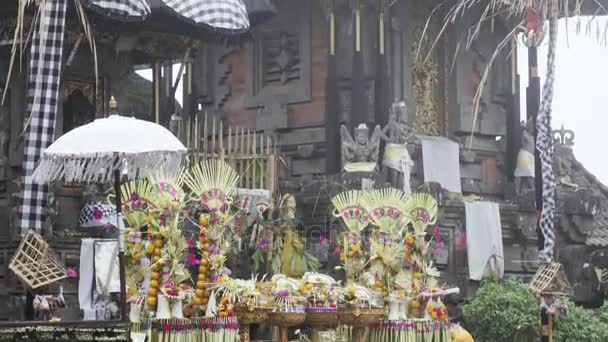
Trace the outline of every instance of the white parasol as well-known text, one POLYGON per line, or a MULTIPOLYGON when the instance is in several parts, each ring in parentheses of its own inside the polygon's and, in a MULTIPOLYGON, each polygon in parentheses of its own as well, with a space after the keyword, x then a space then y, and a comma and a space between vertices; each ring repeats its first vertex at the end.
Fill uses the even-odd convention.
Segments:
MULTIPOLYGON (((70 131, 58 139, 43 152, 40 162, 33 174, 34 182, 47 183, 56 181, 85 183, 90 182, 109 183, 113 176, 115 192, 120 195, 121 176, 131 179, 141 178, 155 174, 175 175, 179 169, 187 151, 183 144, 167 129, 155 123, 111 114, 108 118, 99 119, 70 131)), ((126 311, 126 292, 124 250, 124 240, 120 196, 116 196, 117 226, 119 230, 119 259, 121 288, 122 320, 128 319, 126 311)), ((110 105, 115 110, 116 104, 113 98, 110 105)))
POLYGON ((60 137, 43 152, 39 164, 33 173, 34 181, 41 183, 60 181, 68 183, 75 182, 92 182, 107 183, 111 181, 113 173, 117 170, 126 175, 130 179, 149 176, 151 172, 170 175, 176 174, 180 167, 186 148, 169 130, 155 123, 117 115, 111 115, 107 118, 98 119, 86 125, 77 128, 60 137))

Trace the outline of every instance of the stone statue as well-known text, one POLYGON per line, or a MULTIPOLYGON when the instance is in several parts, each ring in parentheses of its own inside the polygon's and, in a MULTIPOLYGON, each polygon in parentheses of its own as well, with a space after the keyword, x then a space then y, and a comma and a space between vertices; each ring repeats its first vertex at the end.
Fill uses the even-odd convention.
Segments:
POLYGON ((407 104, 403 101, 393 103, 389 113, 389 120, 386 126, 382 129, 381 138, 388 143, 399 144, 406 144, 415 134, 415 129, 407 121, 407 104))
POLYGON ((558 182, 562 185, 576 189, 578 186, 572 179, 572 162, 574 158, 572 147, 574 144, 574 138, 575 136, 573 131, 565 129, 563 124, 560 129, 552 132, 554 139, 554 143, 556 147, 554 154, 554 167, 558 182))
POLYGON ((382 132, 380 126, 376 126, 371 136, 369 134, 369 129, 366 124, 360 124, 354 131, 354 139, 350 134, 346 126, 342 125, 341 129, 342 147, 342 161, 345 172, 373 172, 376 167, 379 154, 380 139, 382 132))
POLYGON ((521 194, 523 190, 529 190, 534 188, 535 170, 535 159, 534 155, 535 143, 533 127, 533 120, 529 119, 525 125, 522 121, 522 126, 521 147, 517 157, 517 161, 516 168, 514 172, 515 180, 515 188, 517 195, 521 194))
POLYGON ((407 123, 407 107, 405 102, 401 101, 393 104, 390 111, 390 115, 388 123, 382 130, 381 137, 387 143, 384 151, 383 166, 391 169, 389 174, 391 182, 396 186, 400 182, 397 177, 399 173, 403 173, 403 183, 402 188, 406 194, 411 194, 410 180, 411 170, 414 164, 407 149, 407 142, 415 135, 415 131, 413 127, 407 123))

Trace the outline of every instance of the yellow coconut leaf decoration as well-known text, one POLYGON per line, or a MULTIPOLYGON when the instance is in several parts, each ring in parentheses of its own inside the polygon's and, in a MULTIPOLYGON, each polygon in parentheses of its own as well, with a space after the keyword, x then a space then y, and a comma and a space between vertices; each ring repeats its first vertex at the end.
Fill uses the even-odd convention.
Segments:
MULTIPOLYGON (((156 188, 153 183, 146 179, 131 181, 126 183, 121 186, 121 208, 125 219, 130 228, 139 228, 147 224, 147 218, 151 211, 157 208, 157 193, 156 188)), ((108 198, 108 202, 114 203, 115 194, 111 194, 108 198)))
POLYGON ((369 216, 362 204, 362 199, 363 195, 362 191, 351 190, 340 193, 332 198, 332 203, 334 207, 333 215, 338 218, 340 218, 345 228, 354 233, 359 234, 367 227, 370 222, 369 216))
POLYGON ((184 181, 188 171, 183 167, 176 176, 170 176, 159 174, 150 177, 150 181, 154 186, 157 193, 156 196, 156 203, 160 208, 165 208, 183 203, 185 198, 185 193, 183 189, 184 181))
POLYGON ((404 215, 403 209, 408 199, 407 195, 401 190, 394 188, 384 188, 365 192, 362 197, 362 203, 364 207, 369 214, 372 224, 378 227, 381 232, 386 234, 395 239, 401 237, 409 220, 409 216, 404 215))
POLYGON ((198 164, 194 165, 184 178, 184 182, 194 194, 193 200, 201 202, 204 208, 210 212, 216 212, 224 210, 231 202, 230 196, 235 189, 239 179, 238 174, 230 165, 223 161, 222 160, 206 160, 198 164))
POLYGON ((425 231, 428 226, 436 223, 437 219, 438 207, 437 201, 433 197, 433 196, 427 193, 416 193, 406 201, 403 211, 408 215, 410 219, 416 235, 421 235, 425 234, 425 231))

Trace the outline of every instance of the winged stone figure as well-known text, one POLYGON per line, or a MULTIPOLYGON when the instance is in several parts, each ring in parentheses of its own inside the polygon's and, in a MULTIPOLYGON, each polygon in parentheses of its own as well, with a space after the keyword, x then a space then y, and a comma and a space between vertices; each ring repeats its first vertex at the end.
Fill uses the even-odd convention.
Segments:
POLYGON ((382 133, 381 127, 377 125, 371 135, 369 135, 369 129, 366 124, 360 124, 354 131, 354 139, 349 132, 346 126, 342 125, 341 129, 342 147, 342 161, 344 168, 347 172, 364 171, 371 172, 375 168, 379 155, 380 140, 382 133))

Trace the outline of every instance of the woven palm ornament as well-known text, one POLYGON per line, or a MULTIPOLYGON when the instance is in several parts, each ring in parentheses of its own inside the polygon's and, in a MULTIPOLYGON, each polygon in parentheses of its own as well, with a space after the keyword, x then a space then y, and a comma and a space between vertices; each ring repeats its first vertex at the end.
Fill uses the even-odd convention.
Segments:
POLYGON ((403 230, 404 225, 409 222, 409 217, 405 215, 402 210, 408 198, 403 191, 395 188, 385 188, 366 192, 364 194, 362 200, 363 205, 369 214, 372 223, 379 228, 380 232, 387 234, 392 237, 396 238, 400 236, 403 230))
POLYGON ((331 199, 334 208, 333 215, 338 218, 341 218, 345 228, 354 233, 360 234, 370 223, 370 218, 368 213, 364 207, 362 202, 363 198, 363 192, 358 190, 351 190, 340 193, 331 199))
MULTIPOLYGON (((155 185, 147 179, 131 181, 121 186, 121 194, 122 212, 129 227, 138 228, 147 224, 147 218, 151 211, 157 208, 157 191, 155 185)), ((112 203, 111 197, 107 200, 112 203)))
POLYGON ((430 225, 435 224, 437 220, 438 206, 437 202, 429 193, 416 193, 406 201, 403 210, 410 219, 416 235, 421 235, 425 233, 426 228, 430 225))
POLYGON ((232 201, 230 196, 235 189, 239 179, 239 177, 235 170, 226 162, 219 160, 207 160, 193 166, 189 173, 184 177, 184 181, 193 193, 193 200, 200 202, 207 211, 212 212, 216 212, 224 210, 232 201))

